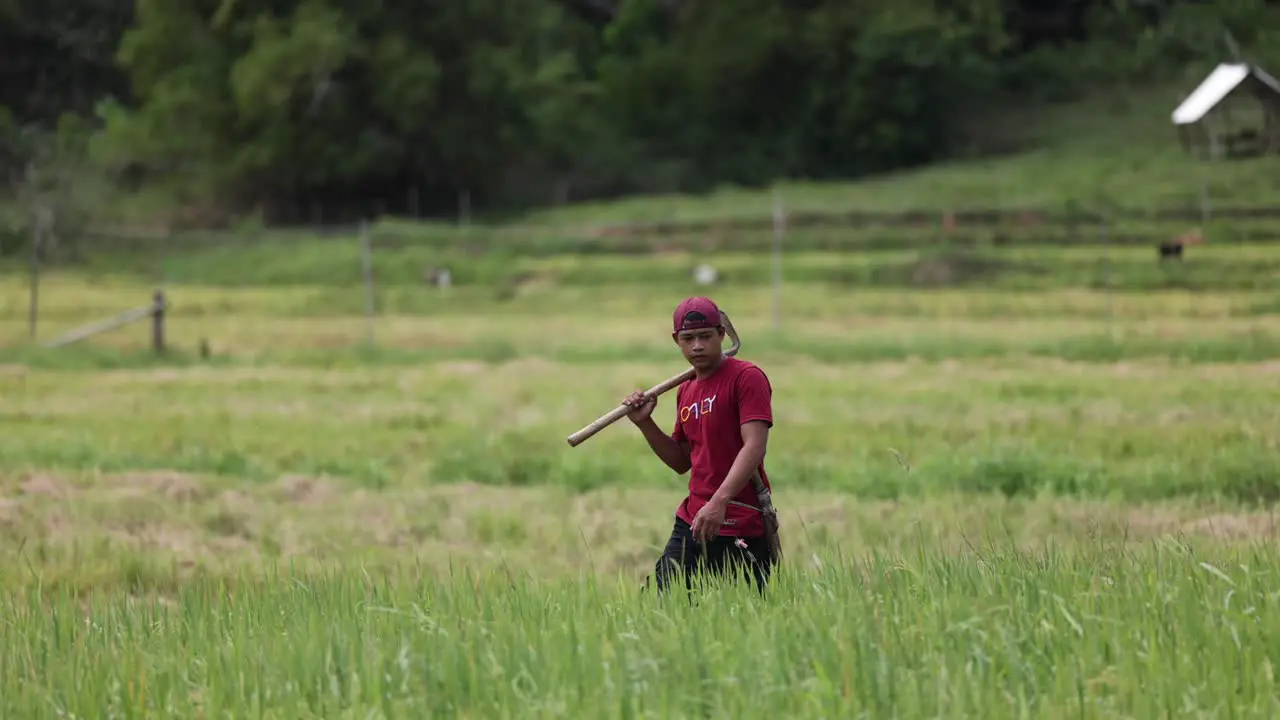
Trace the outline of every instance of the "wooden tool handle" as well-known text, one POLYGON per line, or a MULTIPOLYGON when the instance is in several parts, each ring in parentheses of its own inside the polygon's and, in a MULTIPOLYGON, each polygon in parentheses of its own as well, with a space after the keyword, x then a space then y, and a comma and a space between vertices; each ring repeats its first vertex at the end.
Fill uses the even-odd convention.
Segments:
MULTIPOLYGON (((610 425, 624 417, 634 408, 623 404, 576 432, 568 436, 567 440, 570 447, 575 447, 610 425)), ((691 367, 685 371, 662 382, 645 392, 646 398, 654 398, 695 377, 696 371, 691 367)), ((725 356, 734 357, 741 347, 740 339, 727 314, 722 311, 721 320, 731 341, 731 347, 724 351, 725 356)))
MULTIPOLYGON (((624 417, 635 408, 621 403, 619 406, 566 438, 569 444, 573 448, 605 428, 624 417)), ((674 376, 651 388, 645 392, 645 398, 654 398, 667 392, 694 376, 695 372, 692 367, 684 372, 674 376)))

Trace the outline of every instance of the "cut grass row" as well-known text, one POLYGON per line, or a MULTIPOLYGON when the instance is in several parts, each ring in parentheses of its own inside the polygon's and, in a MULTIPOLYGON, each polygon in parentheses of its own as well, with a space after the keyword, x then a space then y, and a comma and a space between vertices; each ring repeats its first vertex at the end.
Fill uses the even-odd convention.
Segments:
MULTIPOLYGON (((1218 291, 1274 289, 1280 276, 1280 262, 1272 244, 1220 242, 1189 248, 1184 262, 1160 262, 1153 243, 1134 247, 1069 245, 1058 247, 964 247, 935 240, 899 242, 880 250, 834 249, 800 241, 813 235, 786 238, 781 262, 784 283, 823 284, 832 289, 900 289, 972 287, 1024 290, 1076 288, 1145 292, 1167 290, 1218 291)), ((413 292, 431 298, 426 275, 431 268, 448 267, 453 285, 489 289, 494 299, 514 299, 524 285, 537 284, 596 289, 641 283, 662 288, 693 287, 693 268, 707 262, 721 273, 720 283, 735 288, 770 284, 774 267, 768 251, 773 238, 761 235, 758 249, 740 237, 709 243, 700 238, 668 238, 662 246, 631 253, 532 252, 522 244, 480 249, 458 240, 442 244, 412 243, 373 247, 373 274, 380 292, 402 301, 413 292)), ((356 237, 253 243, 234 239, 207 246, 178 246, 138 253, 106 251, 73 268, 90 278, 130 277, 145 282, 247 288, 292 286, 357 287, 362 281, 362 261, 356 237)), ((7 262, 9 282, 19 282, 27 271, 24 260, 7 262)))
MULTIPOLYGON (((795 321, 844 327, 863 321, 985 321, 998 328, 1002 320, 1113 320, 1154 323, 1257 318, 1280 314, 1280 295, 1275 288, 1194 292, 1178 289, 1136 292, 1047 287, 1021 290, 981 287, 904 290, 899 288, 837 288, 815 283, 783 282, 781 311, 789 328, 795 321)), ((522 321, 524 327, 553 328, 569 334, 588 332, 628 333, 649 343, 677 301, 691 292, 709 294, 743 322, 768 324, 774 306, 772 288, 734 283, 716 286, 650 284, 643 272, 608 288, 531 283, 521 287, 512 302, 499 301, 484 287, 427 288, 392 285, 379 293, 374 311, 389 321, 419 321, 446 323, 452 331, 478 332, 488 323, 522 321)), ((307 284, 231 287, 200 283, 174 283, 166 288, 173 317, 196 321, 277 319, 342 322, 363 312, 364 289, 357 281, 334 287, 320 282, 307 284)), ((149 302, 155 287, 128 277, 58 273, 41 277, 38 318, 55 323, 83 323, 149 302)), ((10 276, 0 279, 0 321, 19 325, 28 322, 30 288, 25 278, 10 276)), ((289 338, 300 347, 307 344, 308 336, 289 338)), ((2 344, 14 345, 25 339, 16 334, 2 344)), ((1252 264, 1265 258, 1241 257, 1240 264, 1252 264)), ((604 339, 613 342, 620 338, 613 333, 604 339)))
MULTIPOLYGON (((681 367, 664 320, 681 295, 628 285, 598 295, 582 288, 530 287, 517 303, 499 303, 467 287, 441 292, 433 314, 377 317, 374 349, 363 349, 364 319, 320 315, 332 288, 173 288, 169 358, 149 358, 147 329, 131 327, 72 348, 37 350, 24 345, 23 287, 4 284, 0 359, 11 365, 0 377, 0 454, 8 468, 68 471, 162 469, 262 478, 293 472, 344 477, 369 489, 399 482, 551 485, 575 489, 670 482, 624 422, 584 450, 570 451, 562 440, 636 387, 648 387, 681 367), (215 356, 206 361, 194 354, 201 339, 208 339, 215 356)), ((776 335, 769 326, 770 296, 744 287, 715 292, 745 338, 744 357, 763 363, 777 387, 779 424, 770 459, 791 485, 883 499, 951 492, 1112 496, 1134 500, 1190 495, 1260 502, 1280 496, 1276 381, 1280 342, 1271 293, 1166 293, 1149 296, 1063 291, 1028 293, 953 290, 909 295, 886 292, 837 293, 796 285, 784 295, 784 327, 776 335)), ((146 297, 146 287, 123 284, 78 285, 68 279, 48 285, 42 338, 146 297)))
MULTIPOLYGON (((584 345, 579 334, 550 331, 528 341, 484 334, 472 339, 467 331, 452 334, 447 324, 410 317, 388 317, 375 323, 376 348, 363 346, 368 325, 362 317, 345 317, 326 321, 213 319, 197 322, 181 317, 171 320, 167 353, 161 358, 149 353, 150 328, 138 326, 79 348, 0 347, 0 363, 47 370, 78 370, 170 367, 288 366, 317 369, 379 367, 391 370, 434 363, 471 362, 498 369, 522 359, 536 358, 569 366, 621 362, 670 363, 672 354, 666 344, 647 343, 642 339, 614 345, 584 345), (201 356, 201 340, 209 340, 210 358, 201 356)), ((1208 323, 1180 323, 1158 328, 1143 324, 1099 321, 1017 322, 1003 330, 952 321, 902 321, 830 328, 827 334, 789 330, 776 337, 757 334, 752 338, 752 359, 771 364, 805 361, 836 365, 891 362, 995 361, 1009 357, 1091 363, 1266 363, 1280 356, 1280 337, 1273 321, 1237 321, 1215 326, 1208 323)), ((0 322, 0 330, 15 340, 26 334, 24 324, 0 322)), ((44 324, 47 337, 75 326, 66 322, 44 324)), ((516 327, 514 335, 537 334, 533 329, 516 327)))
MULTIPOLYGON (((684 295, 710 292, 732 314, 753 358, 774 364, 803 358, 827 364, 917 360, 995 360, 1006 357, 1039 357, 1084 362, 1172 360, 1191 362, 1265 362, 1280 356, 1280 297, 1273 291, 1113 293, 1066 290, 1049 291, 947 290, 907 293, 884 290, 840 290, 796 283, 783 287, 780 329, 771 326, 773 294, 744 286, 665 288, 632 283, 601 289, 536 284, 522 287, 512 301, 498 301, 482 288, 385 289, 372 321, 361 316, 362 292, 358 287, 221 288, 206 286, 170 286, 166 333, 172 352, 163 360, 146 356, 151 331, 143 324, 121 329, 70 348, 42 350, 28 343, 27 290, 20 281, 0 282, 0 361, 50 369, 83 369, 167 365, 296 365, 302 367, 392 367, 451 361, 500 363, 533 356, 569 365, 625 361, 667 363, 679 359, 664 330, 671 307, 684 295), (204 361, 196 352, 206 340, 214 356, 204 361), (363 346, 371 326, 376 347, 363 346)), ((38 337, 44 341, 108 315, 149 302, 149 287, 120 281, 87 282, 55 277, 42 285, 38 337)))
MULTIPOLYGON (((545 580, 567 580, 586 574, 627 578, 637 585, 653 570, 684 489, 680 478, 644 484, 619 480, 598 489, 581 491, 553 484, 522 487, 420 482, 417 478, 394 478, 381 488, 364 487, 351 478, 290 473, 269 477, 185 473, 173 470, 104 472, 96 469, 88 472, 0 470, 0 587, 11 591, 35 586, 80 597, 96 593, 171 594, 193 578, 232 580, 279 564, 305 573, 336 566, 357 566, 379 575, 409 568, 446 577, 451 565, 490 570, 513 566, 545 580)), ((1191 542, 1236 542, 1277 537, 1277 519, 1269 509, 1248 509, 1235 502, 1188 498, 1136 503, 1039 495, 1007 498, 997 493, 936 493, 892 501, 861 498, 834 490, 798 488, 780 476, 777 496, 787 557, 803 567, 812 567, 815 555, 911 552, 923 540, 952 553, 992 536, 1028 551, 1050 541, 1065 549, 1101 540, 1142 542, 1175 535, 1191 542)))
MULTIPOLYGON (((421 367, 316 369, 277 367, 135 369, 112 372, 9 372, 0 378, 0 454, 8 468, 77 471, 167 469, 264 479, 287 473, 339 476, 371 490, 403 482, 541 486, 586 490, 617 485, 656 487, 674 482, 627 423, 611 428, 585 448, 568 449, 563 437, 614 406, 625 393, 671 375, 673 362, 562 363, 523 359, 503 364, 440 362, 421 367)), ((830 490, 865 498, 914 497, 942 491, 1026 495, 1047 491, 1060 495, 1138 500, 1189 495, 1265 503, 1280 496, 1277 365, 1272 364, 1084 364, 1042 359, 887 362, 834 365, 779 358, 765 364, 775 388, 777 422, 769 462, 788 487, 830 490)), ((670 426, 670 401, 660 403, 659 417, 670 426)))

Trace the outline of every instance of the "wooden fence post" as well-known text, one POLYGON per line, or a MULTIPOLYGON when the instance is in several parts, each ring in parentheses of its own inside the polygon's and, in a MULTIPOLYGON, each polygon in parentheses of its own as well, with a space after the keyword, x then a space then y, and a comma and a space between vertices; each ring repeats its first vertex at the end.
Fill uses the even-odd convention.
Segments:
POLYGON ((773 189, 773 206, 772 210, 773 230, 772 266, 773 305, 772 309, 774 332, 777 333, 781 331, 782 320, 781 316, 782 292, 782 250, 783 236, 785 232, 785 212, 781 194, 776 185, 773 189))
POLYGON ((38 220, 32 234, 32 243, 29 261, 29 307, 28 311, 29 339, 34 343, 37 337, 37 331, 39 296, 40 270, 40 250, 43 239, 43 224, 38 220))
POLYGON ((153 295, 152 328, 153 349, 158 354, 163 354, 165 350, 165 313, 166 309, 165 298, 163 290, 157 289, 153 295))
POLYGON ((39 207, 36 212, 36 216, 32 232, 32 244, 29 262, 30 288, 28 321, 29 327, 29 338, 34 343, 37 337, 37 327, 39 311, 39 291, 41 268, 41 254, 49 229, 52 225, 52 219, 50 211, 44 207, 39 207))

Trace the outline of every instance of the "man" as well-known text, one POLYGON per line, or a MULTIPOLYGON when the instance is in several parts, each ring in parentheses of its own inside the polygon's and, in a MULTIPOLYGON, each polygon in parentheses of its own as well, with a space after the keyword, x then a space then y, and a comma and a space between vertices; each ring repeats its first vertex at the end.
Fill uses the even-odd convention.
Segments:
POLYGON ((669 436, 651 418, 658 398, 646 398, 641 390, 632 393, 622 402, 634 408, 627 416, 641 431, 654 453, 677 474, 690 473, 688 495, 677 509, 673 531, 655 568, 659 591, 666 591, 675 572, 683 572, 688 589, 692 589, 692 577, 703 568, 721 574, 732 565, 734 571, 749 568, 762 593, 775 559, 752 478, 754 472, 772 493, 763 463, 772 422, 771 386, 764 372, 752 363, 721 354, 725 332, 717 305, 706 297, 691 297, 680 303, 673 314, 673 338, 696 375, 676 389, 676 426, 669 436))

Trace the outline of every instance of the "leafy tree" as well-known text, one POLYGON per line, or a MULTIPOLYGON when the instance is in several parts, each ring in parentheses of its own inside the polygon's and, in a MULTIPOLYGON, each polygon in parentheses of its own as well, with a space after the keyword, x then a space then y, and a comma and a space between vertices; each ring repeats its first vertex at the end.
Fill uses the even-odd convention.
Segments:
POLYGON ((328 0, 0 0, 0 39, 7 52, 0 83, 0 171, 27 184, 32 159, 40 168, 97 165, 127 190, 143 184, 172 190, 177 200, 228 213, 259 207, 272 218, 291 219, 310 203, 369 211, 379 199, 405 204, 408 188, 419 188, 420 210, 452 213, 464 191, 480 206, 559 201, 641 190, 697 189, 720 183, 760 184, 782 175, 848 177, 946 158, 953 150, 953 117, 1012 93, 1025 100, 1032 91, 1068 95, 1091 83, 1145 81, 1195 60, 1228 58, 1225 29, 1264 64, 1280 45, 1280 11, 1276 2, 1243 0, 1208 3, 1181 0, 648 0, 328 0), (91 142, 50 154, 70 129, 91 142))

